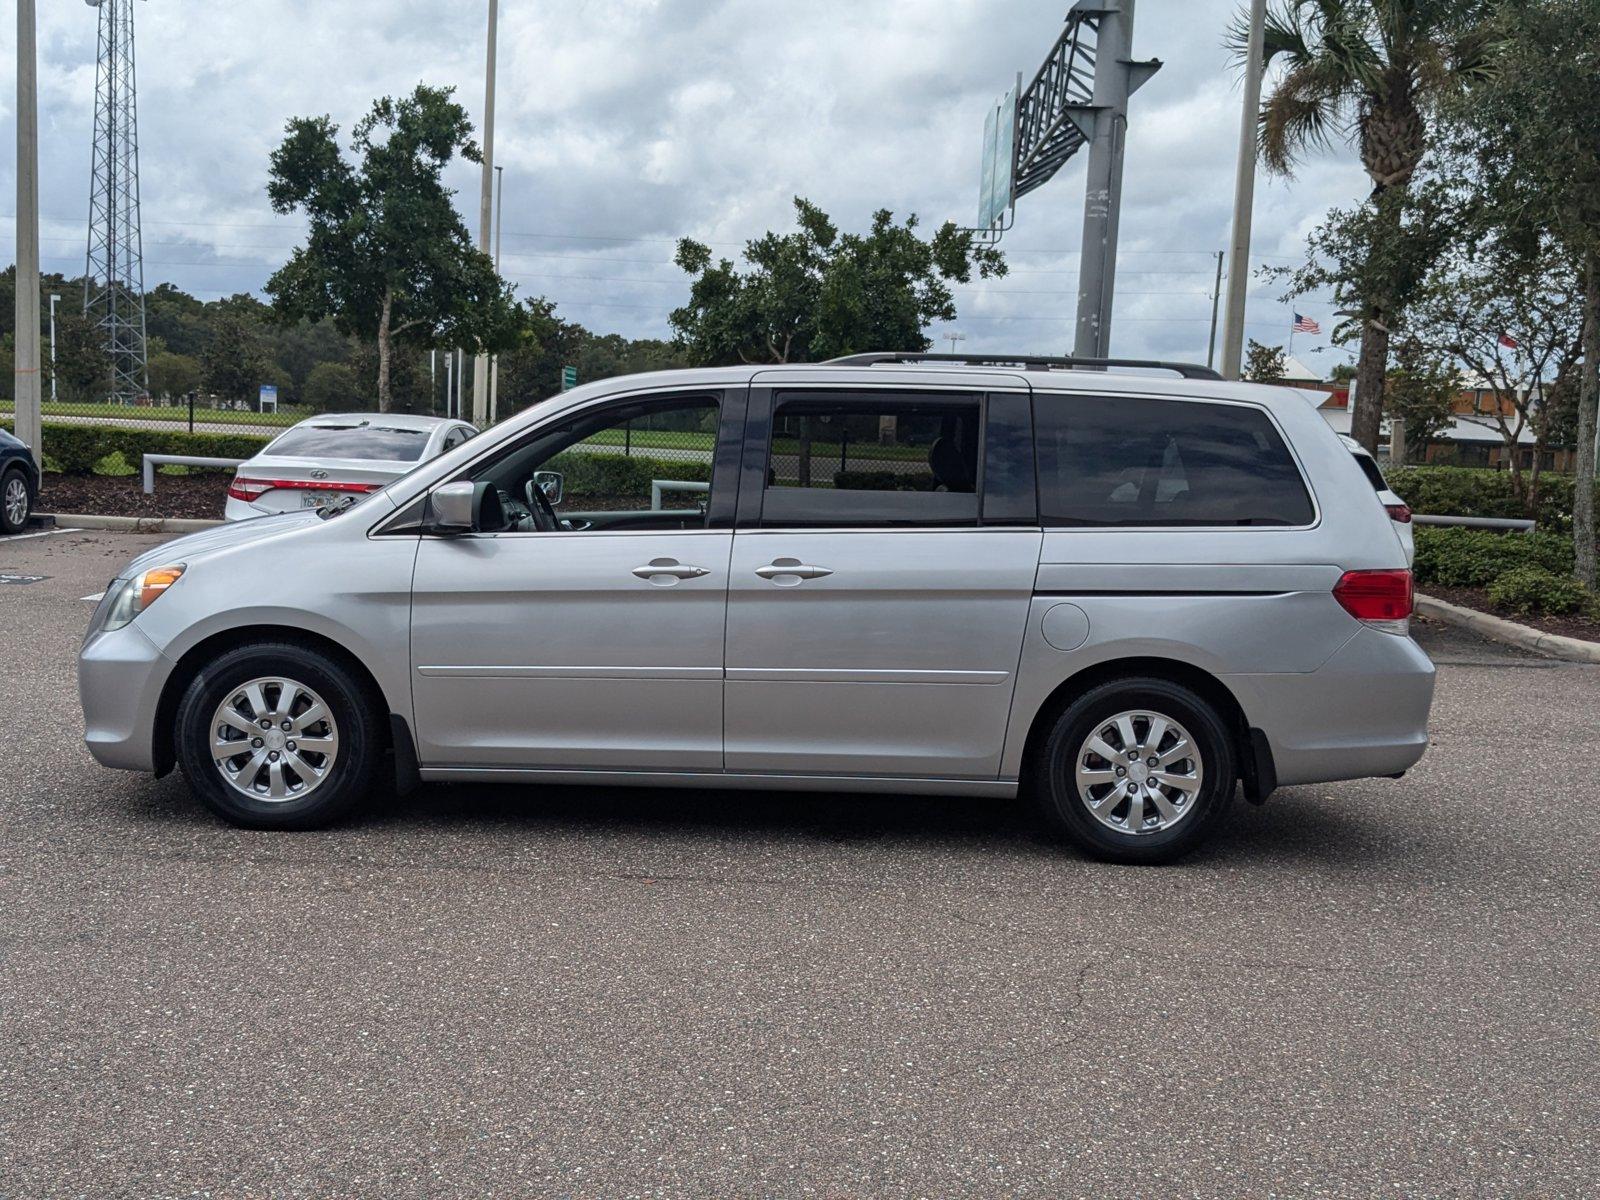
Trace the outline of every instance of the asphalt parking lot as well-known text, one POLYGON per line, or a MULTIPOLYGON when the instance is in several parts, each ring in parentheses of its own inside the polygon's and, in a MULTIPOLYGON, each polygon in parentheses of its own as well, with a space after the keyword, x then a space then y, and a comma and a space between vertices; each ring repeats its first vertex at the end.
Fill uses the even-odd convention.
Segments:
POLYGON ((100 769, 83 750, 73 662, 92 594, 152 536, 63 534, 0 544, 0 572, 46 579, 0 586, 0 1196, 1387 1196, 1578 1197, 1600 1194, 1599 768, 1600 668, 1551 662, 1429 629, 1421 637, 1441 666, 1431 753, 1408 778, 1284 790, 1260 810, 1240 803, 1214 845, 1175 869, 1110 868, 1054 847, 1016 807, 922 798, 432 786, 335 831, 294 835, 238 832, 205 815, 176 776, 160 781, 100 769))

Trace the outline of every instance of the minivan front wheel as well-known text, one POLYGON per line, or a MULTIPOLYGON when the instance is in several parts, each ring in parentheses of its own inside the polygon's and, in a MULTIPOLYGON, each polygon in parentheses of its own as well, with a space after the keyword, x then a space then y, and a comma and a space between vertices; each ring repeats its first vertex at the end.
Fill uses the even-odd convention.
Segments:
POLYGON ((178 710, 178 758, 190 786, 209 809, 230 822, 256 828, 305 829, 328 823, 347 812, 371 787, 382 751, 382 725, 360 682, 345 666, 292 643, 259 643, 225 653, 203 669, 187 688, 178 710))
POLYGON ((1034 785, 1047 817, 1056 828, 1091 855, 1122 863, 1160 863, 1175 860, 1199 844, 1214 828, 1231 799, 1236 779, 1235 755, 1222 718, 1206 700, 1188 688, 1159 678, 1132 678, 1107 682, 1082 695, 1057 716, 1036 761, 1034 785))

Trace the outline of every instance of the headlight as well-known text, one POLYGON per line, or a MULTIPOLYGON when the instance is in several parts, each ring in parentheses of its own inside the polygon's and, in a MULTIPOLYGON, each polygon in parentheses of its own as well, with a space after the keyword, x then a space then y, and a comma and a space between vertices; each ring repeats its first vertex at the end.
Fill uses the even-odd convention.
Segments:
POLYGON ((150 569, 134 577, 114 580, 92 618, 89 634, 119 629, 127 625, 165 593, 185 572, 185 564, 175 564, 150 569))

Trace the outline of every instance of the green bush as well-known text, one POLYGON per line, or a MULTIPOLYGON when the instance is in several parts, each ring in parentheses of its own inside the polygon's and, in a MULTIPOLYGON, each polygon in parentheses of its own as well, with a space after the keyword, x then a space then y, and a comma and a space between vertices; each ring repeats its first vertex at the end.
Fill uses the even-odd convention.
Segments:
MULTIPOLYGON (((112 454, 119 454, 136 471, 142 467, 142 454, 149 453, 244 459, 254 457, 271 439, 266 437, 238 434, 190 433, 180 429, 138 428, 66 424, 46 422, 43 426, 43 449, 65 474, 89 474, 94 472, 96 463, 112 454)), ((8 429, 12 422, 4 421, 8 429)))
POLYGON ((60 463, 53 455, 46 453, 42 455, 41 469, 44 474, 59 474, 63 472, 60 463))
POLYGON ((710 481, 712 465, 708 462, 679 461, 639 455, 600 454, 569 450, 549 459, 544 469, 560 472, 564 477, 564 492, 570 496, 634 496, 648 494, 654 480, 710 481))
POLYGON ((121 451, 112 451, 94 462, 91 472, 97 476, 124 477, 139 473, 139 470, 130 464, 121 451))
POLYGON ((1593 611, 1595 598, 1581 582, 1570 576, 1561 576, 1537 566, 1516 567, 1504 573, 1489 585, 1487 594, 1491 604, 1522 614, 1565 614, 1593 611))
POLYGON ((1434 584, 1451 587, 1485 587, 1509 571, 1524 567, 1535 567, 1554 574, 1570 574, 1573 568, 1573 543, 1569 536, 1542 532, 1526 533, 1504 533, 1469 528, 1420 526, 1415 529, 1416 554, 1414 568, 1418 585, 1434 584))

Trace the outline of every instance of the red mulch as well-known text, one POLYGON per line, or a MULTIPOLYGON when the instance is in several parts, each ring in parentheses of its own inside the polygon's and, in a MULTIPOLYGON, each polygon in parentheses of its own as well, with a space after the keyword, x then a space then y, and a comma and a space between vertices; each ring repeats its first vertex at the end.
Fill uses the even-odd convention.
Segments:
POLYGON ((154 495, 143 494, 141 475, 114 477, 87 475, 45 474, 37 507, 39 512, 123 516, 222 519, 231 472, 206 472, 182 476, 157 474, 154 495))
POLYGON ((1426 594, 1449 603, 1491 614, 1553 634, 1600 643, 1600 618, 1575 615, 1531 615, 1523 614, 1491 604, 1485 589, 1449 587, 1429 585, 1422 589, 1426 594))

